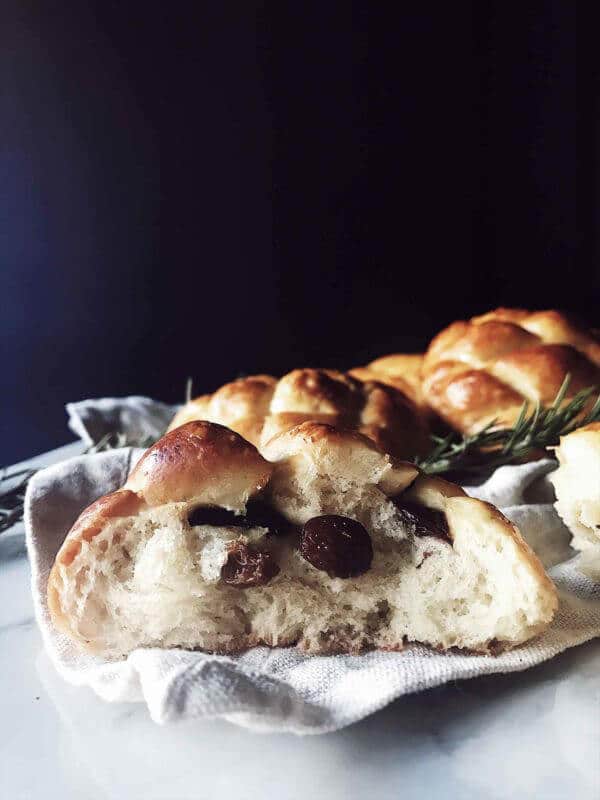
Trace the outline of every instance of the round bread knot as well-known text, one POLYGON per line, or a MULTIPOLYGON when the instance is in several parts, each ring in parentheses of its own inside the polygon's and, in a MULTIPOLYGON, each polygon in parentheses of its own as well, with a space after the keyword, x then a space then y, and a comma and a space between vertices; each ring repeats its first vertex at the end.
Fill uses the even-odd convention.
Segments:
POLYGON ((399 382, 375 380, 371 372, 355 376, 333 370, 305 368, 293 370, 278 380, 270 376, 259 375, 239 379, 223 386, 212 395, 200 397, 191 401, 178 412, 170 426, 171 431, 189 420, 202 419, 228 426, 253 443, 262 451, 273 437, 306 421, 322 423, 358 431, 369 437, 387 452, 398 458, 413 458, 429 450, 429 433, 426 419, 410 396, 410 391, 404 392, 399 382))
POLYGON ((600 386, 600 338, 566 315, 555 311, 532 312, 521 309, 500 308, 469 320, 454 322, 433 339, 425 355, 422 366, 422 390, 429 404, 440 417, 453 428, 465 434, 475 433, 494 421, 500 426, 513 427, 525 402, 547 406, 552 404, 568 373, 570 381, 565 401, 569 400, 580 390, 592 385, 600 386))
POLYGON ((237 508, 267 485, 271 475, 271 466, 259 453, 254 446, 232 430, 220 425, 203 421, 191 421, 168 433, 144 454, 129 477, 125 487, 139 496, 151 507, 167 502, 191 501, 237 508))

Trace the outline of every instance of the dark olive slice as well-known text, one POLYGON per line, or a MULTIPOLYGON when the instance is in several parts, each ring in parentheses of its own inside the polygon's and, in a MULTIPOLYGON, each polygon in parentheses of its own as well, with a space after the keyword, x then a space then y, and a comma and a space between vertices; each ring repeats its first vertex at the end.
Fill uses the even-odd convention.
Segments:
POLYGON ((414 534, 419 537, 426 536, 430 536, 445 540, 451 544, 452 542, 450 535, 448 523, 445 513, 410 501, 404 500, 400 497, 393 500, 398 509, 403 520, 414 527, 414 534))
POLYGON ((191 526, 210 525, 220 527, 234 527, 247 528, 252 527, 246 516, 234 512, 218 506, 201 506, 194 509, 188 517, 188 521, 191 526))
POLYGON ((261 499, 257 498, 253 498, 248 501, 246 511, 246 518, 251 521, 252 525, 267 528, 270 534, 279 535, 283 535, 291 531, 293 527, 278 511, 261 499))
POLYGON ((290 530, 291 526, 285 518, 263 500, 257 499, 252 499, 248 502, 245 514, 239 514, 218 506, 200 506, 193 510, 188 517, 188 521, 191 526, 208 525, 224 527, 234 527, 246 529, 257 527, 267 528, 270 534, 283 535, 290 530))
POLYGON ((369 570, 373 557, 373 550, 371 540, 367 531, 359 522, 348 517, 336 515, 325 515, 311 518, 304 526, 302 531, 300 549, 302 556, 315 568, 326 572, 330 577, 347 578, 358 576, 369 570))
POLYGON ((230 545, 228 558, 221 570, 221 578, 226 584, 240 588, 246 588, 266 585, 280 570, 272 553, 258 548, 238 540, 230 545))

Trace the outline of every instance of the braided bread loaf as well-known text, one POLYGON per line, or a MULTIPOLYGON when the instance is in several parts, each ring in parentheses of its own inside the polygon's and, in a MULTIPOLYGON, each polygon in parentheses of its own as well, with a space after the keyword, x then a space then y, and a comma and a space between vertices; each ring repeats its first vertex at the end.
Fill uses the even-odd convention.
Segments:
POLYGON ((427 424, 412 400, 395 385, 372 380, 369 374, 364 381, 334 370, 312 369, 296 369, 279 379, 265 374, 241 378, 223 386, 211 395, 205 395, 188 402, 176 415, 170 426, 171 430, 189 421, 201 419, 228 426, 261 449, 275 435, 305 421, 321 422, 358 431, 367 436, 385 451, 398 458, 412 458, 428 449, 428 433, 427 424))
POLYGON ((475 433, 493 420, 506 427, 514 424, 524 401, 546 405, 553 401, 567 374, 571 376, 567 399, 584 387, 600 384, 600 339, 561 313, 552 310, 533 312, 520 309, 500 308, 470 320, 454 322, 433 339, 425 355, 422 367, 422 391, 429 405, 452 427, 464 433, 475 433))
POLYGON ((181 647, 228 653, 258 645, 298 647, 312 653, 352 653, 374 648, 400 651, 406 641, 418 641, 443 649, 456 647, 485 652, 512 647, 546 629, 557 607, 556 591, 540 563, 513 526, 493 506, 465 495, 458 486, 423 475, 412 465, 393 459, 360 434, 308 421, 271 439, 262 457, 250 443, 224 427, 205 422, 191 422, 167 434, 144 455, 123 487, 90 505, 75 522, 58 553, 48 581, 48 605, 55 627, 86 650, 117 659, 140 647, 181 647))

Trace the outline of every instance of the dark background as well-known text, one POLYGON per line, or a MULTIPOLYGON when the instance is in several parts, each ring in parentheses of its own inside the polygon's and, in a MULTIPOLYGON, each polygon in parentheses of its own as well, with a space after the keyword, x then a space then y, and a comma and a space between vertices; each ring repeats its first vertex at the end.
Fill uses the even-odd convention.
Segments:
POLYGON ((282 372, 299 365, 351 367, 388 352, 418 350, 447 321, 503 304, 566 308, 582 312, 598 324, 596 105, 597 79, 592 4, 475 2, 419 4, 326 3, 173 3, 103 2, 51 3, 5 0, 0 13, 2 156, 0 219, 3 463, 9 463, 68 441, 63 404, 84 397, 141 393, 171 401, 182 400, 186 376, 193 375, 196 392, 211 390, 240 372, 282 372))

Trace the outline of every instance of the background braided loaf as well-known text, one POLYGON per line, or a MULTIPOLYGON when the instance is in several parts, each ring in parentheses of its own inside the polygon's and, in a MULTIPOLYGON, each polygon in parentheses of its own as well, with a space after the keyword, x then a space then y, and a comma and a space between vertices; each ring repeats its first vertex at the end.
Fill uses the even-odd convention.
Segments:
POLYGON ((385 451, 396 457, 410 459, 427 451, 429 443, 427 422, 415 403, 399 386, 392 383, 373 380, 370 374, 361 379, 334 370, 314 369, 296 369, 279 379, 266 375, 248 376, 224 385, 213 394, 199 397, 186 404, 176 416, 170 426, 171 430, 191 420, 203 419, 228 426, 261 449, 275 435, 305 421, 316 421, 356 430, 367 436, 385 451))
POLYGON ((454 322, 435 337, 430 344, 422 363, 422 390, 428 404, 453 428, 465 433, 475 433, 494 419, 504 426, 513 426, 525 400, 546 405, 551 404, 568 373, 571 377, 566 401, 581 389, 591 385, 600 385, 600 341, 595 332, 589 331, 565 315, 553 310, 532 312, 520 309, 500 308, 469 320, 454 322))

